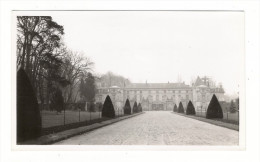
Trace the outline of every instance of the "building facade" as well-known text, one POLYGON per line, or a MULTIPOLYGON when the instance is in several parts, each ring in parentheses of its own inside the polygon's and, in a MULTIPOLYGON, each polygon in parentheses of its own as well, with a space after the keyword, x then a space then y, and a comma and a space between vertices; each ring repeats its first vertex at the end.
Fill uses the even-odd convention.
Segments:
POLYGON ((96 102, 103 102, 108 94, 111 98, 116 111, 123 109, 126 99, 129 99, 132 108, 135 101, 141 104, 144 111, 159 110, 172 110, 175 104, 178 106, 181 101, 185 109, 189 101, 192 101, 196 110, 199 111, 205 111, 214 93, 220 101, 224 101, 224 91, 221 85, 217 87, 212 84, 210 79, 206 77, 203 78, 197 77, 196 81, 192 85, 188 85, 184 83, 134 83, 127 85, 123 87, 114 86, 108 87, 103 87, 99 86, 97 89, 96 102))

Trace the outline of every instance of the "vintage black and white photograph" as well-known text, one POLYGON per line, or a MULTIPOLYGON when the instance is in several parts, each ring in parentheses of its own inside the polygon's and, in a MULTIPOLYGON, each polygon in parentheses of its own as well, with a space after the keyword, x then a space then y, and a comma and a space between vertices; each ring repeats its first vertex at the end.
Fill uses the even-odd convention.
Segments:
POLYGON ((149 146, 160 145, 183 146, 239 146, 245 140, 241 136, 241 124, 245 123, 244 117, 245 105, 240 104, 240 100, 245 100, 243 92, 245 72, 244 59, 245 55, 244 20, 244 11, 217 11, 131 10, 87 10, 83 11, 14 11, 13 27, 16 64, 16 91, 15 126, 15 144, 20 145, 141 145, 149 146))

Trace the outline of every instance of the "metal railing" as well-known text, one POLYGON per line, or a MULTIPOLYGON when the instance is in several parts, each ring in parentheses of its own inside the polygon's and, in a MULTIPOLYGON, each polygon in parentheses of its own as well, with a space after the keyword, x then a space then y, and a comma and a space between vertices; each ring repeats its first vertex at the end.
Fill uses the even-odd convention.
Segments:
MULTIPOLYGON (((102 111, 99 110, 95 111, 87 111, 79 109, 75 110, 70 110, 64 109, 64 110, 60 112, 43 109, 41 112, 42 128, 47 128, 51 127, 62 126, 76 123, 80 123, 85 122, 86 124, 89 122, 93 122, 93 120, 99 121, 101 120, 97 120, 102 118, 102 111)), ((119 109, 115 110, 115 118, 120 117, 124 115, 123 109, 119 109)))
MULTIPOLYGON (((220 119, 226 122, 235 124, 239 124, 239 110, 234 110, 236 111, 232 113, 228 111, 224 111, 223 114, 223 119, 220 119)), ((206 118, 206 113, 207 113, 205 109, 202 109, 200 108, 196 110, 196 116, 202 117, 206 118)))

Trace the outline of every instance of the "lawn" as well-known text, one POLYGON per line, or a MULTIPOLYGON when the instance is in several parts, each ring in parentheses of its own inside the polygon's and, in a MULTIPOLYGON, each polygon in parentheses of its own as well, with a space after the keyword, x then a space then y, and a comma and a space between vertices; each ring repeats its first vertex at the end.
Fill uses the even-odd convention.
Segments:
MULTIPOLYGON (((239 118, 238 114, 239 116, 238 112, 234 113, 230 113, 224 112, 223 115, 223 119, 222 120, 233 123, 238 123, 239 122, 239 118)), ((196 116, 202 117, 206 117, 206 112, 196 112, 196 116)))
MULTIPOLYGON (((85 111, 76 111, 66 110, 65 113, 65 124, 69 124, 81 122, 86 121, 86 122, 91 120, 101 118, 101 112, 90 112, 92 113, 85 111)), ((51 111, 43 110, 42 112, 41 110, 42 124, 42 128, 48 128, 50 127, 64 125, 64 112, 58 113, 55 111, 51 111)), ((116 116, 122 116, 124 112, 120 111, 116 111, 116 116)))

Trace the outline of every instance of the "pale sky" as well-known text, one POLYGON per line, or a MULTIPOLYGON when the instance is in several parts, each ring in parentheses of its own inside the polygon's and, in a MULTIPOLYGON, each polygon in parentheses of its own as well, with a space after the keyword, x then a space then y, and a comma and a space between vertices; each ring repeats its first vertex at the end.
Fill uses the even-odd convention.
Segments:
POLYGON ((244 12, 212 12, 150 11, 88 11, 64 12, 46 12, 59 24, 64 26, 65 35, 64 40, 69 49, 76 51, 82 52, 92 60, 95 64, 94 72, 103 73, 110 71, 128 78, 133 82, 142 82, 159 83, 176 82, 179 74, 185 83, 190 84, 191 78, 204 75, 212 77, 217 83, 221 82, 227 94, 232 94, 237 92, 244 66, 244 12))

